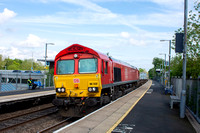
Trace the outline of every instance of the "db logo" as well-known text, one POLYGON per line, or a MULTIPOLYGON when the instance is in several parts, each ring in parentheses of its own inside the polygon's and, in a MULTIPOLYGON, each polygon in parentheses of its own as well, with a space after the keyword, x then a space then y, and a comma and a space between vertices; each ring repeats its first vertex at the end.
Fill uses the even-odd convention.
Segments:
POLYGON ((73 82, 76 83, 80 83, 80 79, 73 79, 73 82))

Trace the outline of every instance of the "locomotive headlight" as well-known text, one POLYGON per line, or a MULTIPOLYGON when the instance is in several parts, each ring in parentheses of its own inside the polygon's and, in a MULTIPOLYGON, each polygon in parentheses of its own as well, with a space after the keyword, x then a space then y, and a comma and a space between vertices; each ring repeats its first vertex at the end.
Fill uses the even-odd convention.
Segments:
POLYGON ((76 54, 74 54, 74 58, 78 58, 78 55, 76 54))
POLYGON ((56 92, 61 93, 65 92, 65 88, 56 88, 56 92))
POLYGON ((98 87, 89 87, 88 90, 90 92, 98 92, 98 87))
POLYGON ((62 88, 61 91, 64 92, 65 92, 65 88, 62 88))
POLYGON ((92 90, 91 86, 90 88, 89 86, 88 91, 91 92, 92 90))

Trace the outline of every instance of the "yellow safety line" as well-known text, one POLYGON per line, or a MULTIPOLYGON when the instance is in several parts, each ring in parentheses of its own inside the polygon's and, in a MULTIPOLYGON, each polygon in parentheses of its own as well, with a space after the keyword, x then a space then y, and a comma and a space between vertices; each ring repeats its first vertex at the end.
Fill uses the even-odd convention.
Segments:
POLYGON ((148 88, 141 96, 131 107, 130 109, 129 107, 129 110, 116 122, 107 132, 107 133, 111 133, 119 124, 128 114, 139 101, 145 94, 151 86, 152 85, 152 81, 151 80, 150 86, 148 88))

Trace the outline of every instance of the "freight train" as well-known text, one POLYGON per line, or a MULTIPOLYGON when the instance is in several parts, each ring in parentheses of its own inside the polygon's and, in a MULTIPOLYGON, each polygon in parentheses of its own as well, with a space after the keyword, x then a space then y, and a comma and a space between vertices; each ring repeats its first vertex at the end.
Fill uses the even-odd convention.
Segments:
POLYGON ((139 72, 137 68, 126 63, 112 58, 107 55, 103 54, 92 49, 78 44, 73 44, 58 53, 55 58, 54 71, 54 81, 56 93, 56 97, 53 101, 53 104, 58 107, 61 115, 65 117, 80 117, 84 115, 89 109, 97 105, 102 105, 108 103, 125 94, 130 91, 131 91, 131 87, 135 86, 139 80, 139 72))

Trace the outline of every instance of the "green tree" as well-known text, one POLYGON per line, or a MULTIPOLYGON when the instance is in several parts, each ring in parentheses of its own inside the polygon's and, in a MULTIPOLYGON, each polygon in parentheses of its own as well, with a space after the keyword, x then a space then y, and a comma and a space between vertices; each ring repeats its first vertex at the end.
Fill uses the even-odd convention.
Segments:
MULTIPOLYGON (((191 10, 189 13, 187 31, 187 66, 186 73, 188 79, 191 75, 193 78, 197 78, 200 73, 200 44, 199 46, 200 38, 200 2, 197 1, 195 2, 194 11, 191 10)), ((173 71, 172 75, 175 76, 182 75, 182 73, 180 68, 180 64, 177 66, 174 64, 171 68, 173 71), (180 69, 175 68, 172 67, 177 67, 180 69), (178 75, 173 75, 173 74, 177 74, 178 75)), ((175 61, 179 60, 179 63, 182 63, 182 58, 180 58, 180 54, 177 54, 178 57, 173 59, 175 59, 175 61)), ((179 32, 184 32, 182 28, 179 28, 175 33, 179 32)), ((173 47, 174 50, 175 46, 175 38, 173 41, 174 46, 173 47)))
POLYGON ((153 79, 155 76, 156 71, 154 70, 156 69, 152 68, 148 71, 149 75, 149 79, 153 79))
POLYGON ((155 69, 161 69, 162 66, 164 62, 164 60, 160 58, 157 57, 153 58, 152 64, 155 66, 148 71, 149 75, 149 78, 152 79, 159 79, 160 75, 160 73, 155 71, 157 70, 155 69))
POLYGON ((155 57, 153 60, 152 64, 153 64, 155 69, 160 69, 161 67, 162 64, 163 66, 164 60, 163 59, 155 57))
POLYGON ((24 70, 31 70, 32 63, 32 59, 26 59, 22 62, 21 67, 21 69, 24 70))
POLYGON ((40 62, 33 62, 33 66, 34 70, 44 70, 44 67, 42 63, 40 62))
POLYGON ((170 64, 171 68, 170 67, 171 72, 171 76, 182 76, 182 62, 183 64, 182 56, 180 55, 178 55, 173 58, 172 59, 170 64))
POLYGON ((194 58, 196 59, 200 57, 200 44, 199 46, 200 38, 200 2, 196 2, 194 8, 195 11, 193 13, 192 9, 189 13, 188 24, 187 30, 188 29, 187 39, 188 39, 187 43, 188 47, 187 49, 187 53, 189 57, 194 58))
POLYGON ((187 53, 187 75, 188 77, 191 76, 195 78, 197 78, 200 73, 200 44, 199 46, 200 38, 200 2, 198 2, 196 1, 194 8, 194 12, 192 11, 189 12, 188 27, 188 33, 187 37, 188 39, 187 46, 188 44, 187 53))
POLYGON ((31 70, 32 65, 33 63, 33 69, 36 70, 44 70, 44 67, 41 62, 35 62, 34 60, 30 59, 21 60, 19 59, 11 59, 8 57, 4 59, 2 55, 0 55, 0 67, 1 71, 2 69, 4 70, 6 66, 7 71, 8 70, 31 70))
POLYGON ((2 54, 1 56, 0 54, 0 69, 4 69, 5 65, 3 58, 2 54))
POLYGON ((32 64, 33 66, 33 70, 44 70, 44 65, 43 67, 42 63, 38 62, 33 61, 35 60, 30 59, 26 59, 22 62, 21 67, 21 69, 24 70, 31 70, 32 64))
POLYGON ((14 60, 12 64, 8 66, 8 69, 11 70, 20 70, 20 64, 14 60))
POLYGON ((147 72, 145 69, 141 68, 139 68, 139 72, 141 73, 142 72, 148 73, 147 72))
POLYGON ((6 66, 8 70, 13 70, 9 68, 11 67, 10 66, 13 64, 13 60, 11 59, 8 58, 10 57, 6 58, 5 58, 4 62, 5 60, 5 66, 6 66))

